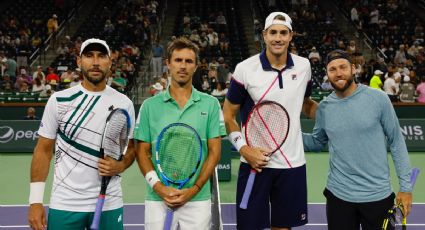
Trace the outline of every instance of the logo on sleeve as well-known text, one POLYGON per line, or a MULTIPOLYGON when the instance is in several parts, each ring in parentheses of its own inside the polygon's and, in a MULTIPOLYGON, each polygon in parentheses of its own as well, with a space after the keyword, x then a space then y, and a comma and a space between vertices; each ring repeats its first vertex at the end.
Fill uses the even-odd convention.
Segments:
POLYGON ((209 114, 206 112, 201 112, 201 116, 205 116, 209 114))

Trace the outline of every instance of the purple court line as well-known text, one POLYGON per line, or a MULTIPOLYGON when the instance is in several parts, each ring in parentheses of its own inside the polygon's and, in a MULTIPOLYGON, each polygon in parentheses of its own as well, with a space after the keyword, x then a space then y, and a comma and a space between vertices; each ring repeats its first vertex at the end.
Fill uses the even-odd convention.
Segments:
MULTIPOLYGON (((6 206, 0 206, 0 229, 23 230, 28 230, 27 217, 28 206, 22 205, 17 205, 15 206, 10 205, 6 206)), ((143 223, 144 223, 144 204, 126 204, 124 208, 124 218, 125 230, 129 230, 144 229, 143 223)), ((323 230, 327 229, 326 223, 325 206, 324 204, 315 204, 309 204, 309 224, 306 226, 295 228, 293 229, 302 230, 323 230)), ((423 218, 425 213, 425 203, 418 204, 413 204, 412 211, 408 218, 409 230, 414 230, 425 229, 425 219, 423 218)), ((224 230, 236 230, 235 220, 236 220, 235 204, 231 203, 221 204, 223 227, 224 230)))

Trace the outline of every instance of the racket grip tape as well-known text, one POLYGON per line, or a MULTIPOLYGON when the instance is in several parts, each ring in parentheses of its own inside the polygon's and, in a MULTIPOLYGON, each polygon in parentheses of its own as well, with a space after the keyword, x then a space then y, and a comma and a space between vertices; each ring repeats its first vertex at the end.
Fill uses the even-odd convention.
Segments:
POLYGON ((99 195, 96 206, 92 223, 90 227, 90 229, 95 230, 99 229, 100 220, 103 207, 105 199, 105 195, 99 195))
POLYGON ((173 215, 174 213, 172 209, 168 208, 167 209, 166 216, 164 224, 164 226, 163 230, 170 230, 171 228, 172 223, 173 219, 173 215))
POLYGON ((255 170, 251 170, 245 189, 241 202, 239 207, 242 209, 247 209, 247 207, 251 192, 252 192, 253 185, 255 180, 256 172, 255 170))

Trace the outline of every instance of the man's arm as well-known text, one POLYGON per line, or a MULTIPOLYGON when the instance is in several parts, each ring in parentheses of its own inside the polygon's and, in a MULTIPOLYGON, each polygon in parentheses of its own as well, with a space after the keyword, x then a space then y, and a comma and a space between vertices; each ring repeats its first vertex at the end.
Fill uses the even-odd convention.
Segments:
POLYGON ((383 103, 383 109, 381 115, 381 122, 390 147, 392 157, 398 178, 400 187, 400 191, 398 192, 396 197, 397 203, 403 203, 404 214, 409 215, 412 202, 412 187, 410 183, 410 162, 406 145, 404 138, 401 132, 399 122, 397 116, 393 107, 388 97, 385 97, 385 103, 383 103))
POLYGON ((320 108, 317 112, 317 114, 315 124, 312 133, 302 133, 303 139, 304 150, 306 151, 319 152, 325 147, 328 141, 328 138, 326 133, 324 129, 322 119, 324 118, 321 116, 321 112, 320 108))
POLYGON ((33 156, 31 164, 31 172, 30 199, 29 197, 30 206, 28 215, 28 219, 31 229, 39 230, 43 229, 47 226, 46 217, 45 211, 43 207, 44 184, 47 178, 49 171, 50 164, 53 154, 54 147, 55 143, 55 139, 50 139, 40 136, 36 146, 34 150, 33 156))
MULTIPOLYGON (((240 108, 240 104, 233 104, 226 98, 224 102, 223 108, 223 112, 226 129, 230 139, 231 143, 235 145, 238 140, 231 140, 234 139, 243 139, 242 135, 240 130, 241 130, 236 120, 236 115, 240 108)), ((247 161, 251 166, 253 168, 259 172, 268 164, 269 159, 267 150, 259 149, 250 147, 245 143, 241 145, 239 151, 240 153, 247 161)))
POLYGON ((303 114, 309 118, 314 119, 315 119, 317 107, 318 107, 318 103, 310 98, 311 97, 305 97, 303 103, 302 110, 303 114))

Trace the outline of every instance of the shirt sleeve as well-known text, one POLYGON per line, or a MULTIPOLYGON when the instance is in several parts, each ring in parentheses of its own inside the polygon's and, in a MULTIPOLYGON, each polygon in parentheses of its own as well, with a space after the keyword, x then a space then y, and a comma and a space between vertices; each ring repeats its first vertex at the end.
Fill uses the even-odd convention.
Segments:
POLYGON ((405 141, 400 128, 399 122, 394 109, 389 98, 387 97, 382 97, 383 99, 381 117, 381 123, 385 133, 388 142, 398 178, 401 192, 412 192, 412 187, 410 183, 410 171, 411 167, 407 149, 405 141))
POLYGON ((232 76, 230 83, 229 89, 226 95, 226 97, 231 103, 236 104, 243 104, 246 99, 248 95, 248 93, 244 84, 243 73, 240 67, 236 66, 234 73, 232 76))
POLYGON ((208 130, 207 135, 207 139, 209 139, 219 137, 226 136, 226 132, 224 123, 224 119, 220 105, 219 101, 215 98, 214 99, 213 106, 212 106, 209 118, 208 130))
POLYGON ((304 150, 306 151, 319 152, 325 147, 328 142, 328 137, 324 129, 323 124, 323 120, 322 111, 323 107, 319 106, 316 116, 316 122, 314 127, 312 133, 302 133, 303 139, 304 150))
POLYGON ((51 139, 55 139, 57 134, 57 130, 59 126, 58 122, 57 109, 57 102, 56 98, 53 94, 48 100, 44 110, 43 115, 38 132, 39 135, 46 138, 51 139))
POLYGON ((135 124, 135 111, 133 103, 130 100, 130 104, 127 110, 129 114, 131 122, 130 132, 129 139, 133 139, 135 124))
POLYGON ((138 117, 135 123, 134 132, 134 139, 139 140, 150 143, 151 141, 151 134, 150 136, 151 131, 149 125, 149 112, 148 107, 146 104, 147 101, 145 101, 140 108, 138 117))

